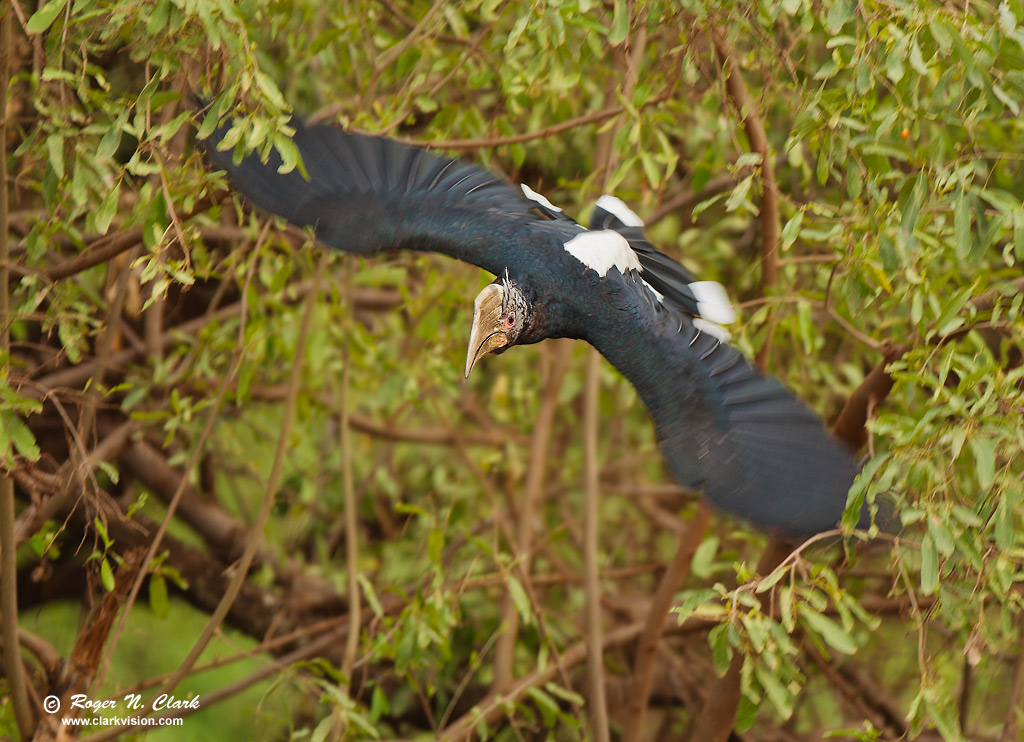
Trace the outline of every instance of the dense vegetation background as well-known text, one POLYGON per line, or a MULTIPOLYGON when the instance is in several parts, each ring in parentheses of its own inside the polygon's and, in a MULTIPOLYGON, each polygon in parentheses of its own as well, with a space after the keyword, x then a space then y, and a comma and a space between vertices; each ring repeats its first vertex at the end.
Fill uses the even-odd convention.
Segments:
POLYGON ((718 2, 319 0, 3 0, 0 240, 0 524, 3 630, 0 736, 113 738, 118 728, 61 729, 40 703, 48 695, 201 697, 179 727, 149 732, 152 738, 605 738, 600 686, 614 737, 771 740, 842 738, 1021 740, 1024 709, 1024 498, 1021 271, 1024 254, 1024 2, 718 2), (537 189, 581 219, 600 192, 614 191, 646 218, 654 241, 691 268, 729 286, 741 310, 735 342, 829 419, 867 462, 850 501, 884 495, 903 530, 868 542, 866 534, 785 545, 707 508, 663 473, 648 416, 628 383, 581 345, 555 340, 485 360, 467 384, 462 377, 472 298, 490 277, 442 258, 404 254, 371 261, 321 253, 309 236, 249 210, 204 163, 196 142, 227 111, 237 118, 230 145, 293 154, 285 127, 290 110, 353 129, 382 133, 458 152, 537 189), (585 589, 584 516, 600 488, 598 582, 585 589), (190 90, 213 102, 201 127, 190 90), (586 681, 587 640, 604 651, 586 681), (596 621, 583 621, 587 591, 596 621))

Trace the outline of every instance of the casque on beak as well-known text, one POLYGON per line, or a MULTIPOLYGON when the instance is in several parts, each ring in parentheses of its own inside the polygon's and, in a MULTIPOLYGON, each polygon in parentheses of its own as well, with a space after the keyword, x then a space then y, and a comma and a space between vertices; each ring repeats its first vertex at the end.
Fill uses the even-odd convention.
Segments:
POLYGON ((489 284, 477 296, 474 303, 474 314, 466 361, 465 376, 467 380, 477 361, 483 356, 509 345, 510 339, 506 332, 501 328, 500 321, 504 292, 504 288, 499 284, 489 284))

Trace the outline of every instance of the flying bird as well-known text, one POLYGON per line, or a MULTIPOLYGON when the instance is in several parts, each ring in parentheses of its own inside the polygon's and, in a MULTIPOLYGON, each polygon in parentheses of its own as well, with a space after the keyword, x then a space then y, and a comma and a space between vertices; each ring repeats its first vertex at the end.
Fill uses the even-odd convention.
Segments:
POLYGON ((308 173, 280 172, 282 161, 275 151, 264 161, 255 153, 238 159, 218 148, 233 123, 227 119, 206 139, 206 155, 250 202, 297 225, 312 227, 320 242, 343 251, 366 255, 401 249, 437 252, 477 266, 497 277, 475 299, 465 371, 467 377, 483 356, 550 338, 574 338, 588 341, 633 384, 653 418, 662 455, 673 477, 683 486, 703 490, 716 506, 767 531, 801 537, 836 527, 857 469, 847 453, 828 435, 818 417, 776 380, 761 374, 731 345, 721 325, 734 317, 720 285, 702 281, 646 240, 641 219, 613 196, 599 199, 588 230, 531 189, 515 187, 478 166, 386 139, 345 132, 327 125, 308 126, 293 119, 294 141, 308 173))

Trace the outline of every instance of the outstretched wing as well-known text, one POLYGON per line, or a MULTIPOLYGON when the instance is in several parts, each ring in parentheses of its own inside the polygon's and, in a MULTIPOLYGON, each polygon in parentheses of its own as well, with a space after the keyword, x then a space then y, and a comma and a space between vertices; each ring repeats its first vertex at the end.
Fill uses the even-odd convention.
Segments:
POLYGON ((366 254, 401 248, 438 252, 474 264, 497 275, 526 267, 549 283, 547 300, 572 308, 577 326, 562 335, 588 339, 636 386, 655 419, 663 454, 675 477, 686 485, 704 487, 715 504, 760 526, 794 535, 830 529, 841 516, 854 469, 849 459, 828 436, 815 416, 777 382, 756 372, 739 353, 700 325, 706 302, 694 291, 693 275, 648 243, 641 227, 608 210, 609 200, 600 202, 595 231, 585 230, 533 191, 519 191, 480 168, 385 139, 346 133, 327 126, 305 126, 296 120, 294 140, 310 178, 294 171, 282 174, 276 153, 266 162, 251 154, 235 164, 230 153, 217 150, 230 124, 217 128, 206 143, 209 157, 253 203, 296 224, 312 226, 321 242, 339 249, 366 254))
POLYGON ((231 152, 217 149, 232 124, 224 122, 206 141, 207 156, 217 167, 227 171, 233 184, 253 203, 296 224, 314 227, 319 241, 343 251, 370 254, 391 249, 411 249, 441 253, 478 266, 498 275, 515 262, 524 249, 522 237, 545 218, 535 211, 536 204, 502 180, 476 166, 383 138, 350 133, 325 125, 307 126, 294 118, 294 141, 310 178, 306 179, 296 168, 288 173, 277 172, 282 162, 275 150, 265 163, 253 152, 236 164, 231 152))

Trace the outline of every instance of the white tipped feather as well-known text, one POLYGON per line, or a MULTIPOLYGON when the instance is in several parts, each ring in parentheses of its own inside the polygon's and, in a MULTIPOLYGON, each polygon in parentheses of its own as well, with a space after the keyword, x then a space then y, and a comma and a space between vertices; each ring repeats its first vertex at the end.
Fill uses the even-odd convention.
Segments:
POLYGON ((602 230, 598 231, 585 231, 564 244, 565 250, 571 254, 582 263, 604 277, 613 265, 623 274, 632 269, 642 273, 643 269, 637 256, 623 236, 612 230, 602 230))
POLYGON ((604 194, 596 201, 596 205, 619 219, 626 227, 643 227, 645 222, 620 199, 612 195, 604 194))
POLYGON ((727 324, 734 322, 736 318, 735 312, 722 285, 713 281, 699 281, 688 284, 697 301, 697 308, 701 317, 714 323, 727 324))
POLYGON ((664 296, 644 279, 640 279, 643 285, 651 292, 652 292, 660 303, 664 303, 664 296))
POLYGON ((534 191, 528 186, 525 184, 521 184, 522 191, 527 198, 536 202, 546 208, 556 212, 561 212, 562 209, 553 205, 546 197, 534 191))
POLYGON ((695 318, 692 325, 699 330, 718 339, 723 342, 727 342, 731 340, 731 334, 723 327, 713 322, 700 318, 695 318))

